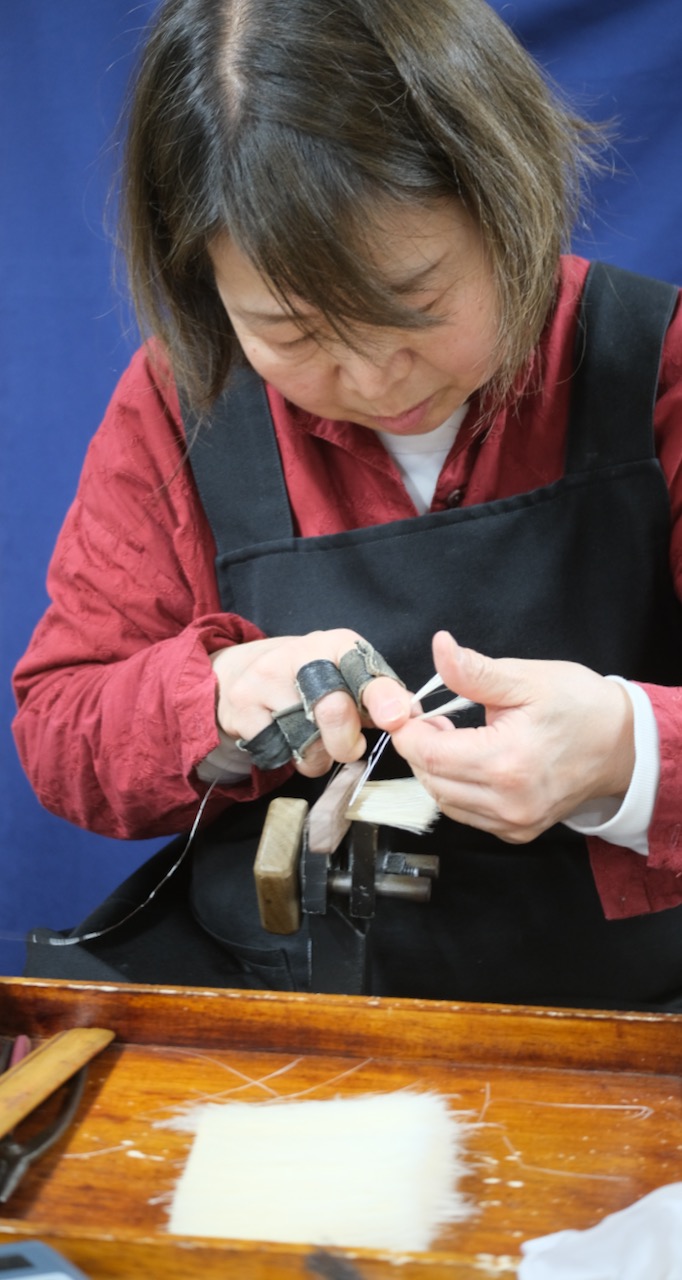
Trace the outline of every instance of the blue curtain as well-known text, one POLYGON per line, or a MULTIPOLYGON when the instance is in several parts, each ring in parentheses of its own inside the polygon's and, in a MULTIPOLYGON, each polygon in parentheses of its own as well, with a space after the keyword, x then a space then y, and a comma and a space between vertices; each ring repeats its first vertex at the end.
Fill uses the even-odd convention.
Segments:
MULTIPOLYGON (((84 833, 40 810, 18 764, 9 729, 13 708, 8 677, 45 605, 44 571, 65 510, 73 495, 86 445, 137 340, 124 296, 112 278, 112 247, 102 216, 117 163, 115 127, 129 73, 153 0, 23 0, 4 7, 0 40, 0 101, 3 122, 0 173, 0 338, 3 352, 0 400, 3 466, 0 470, 0 732, 2 736, 0 786, 0 972, 20 973, 24 948, 9 939, 40 923, 60 927, 75 923, 157 845, 153 843, 124 844, 84 833)), ((672 0, 496 0, 504 16, 582 113, 617 121, 617 173, 596 187, 591 223, 575 240, 579 251, 676 282, 682 281, 682 174, 679 155, 682 136, 682 4, 672 0)))

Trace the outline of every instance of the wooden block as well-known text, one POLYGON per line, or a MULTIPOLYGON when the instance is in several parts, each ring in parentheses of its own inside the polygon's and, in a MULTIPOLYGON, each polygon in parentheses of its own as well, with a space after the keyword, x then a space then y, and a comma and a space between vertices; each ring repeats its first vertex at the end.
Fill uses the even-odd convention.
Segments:
POLYGON ((310 811, 308 829, 309 847, 311 852, 329 855, 335 852, 351 825, 351 818, 346 816, 348 802, 365 768, 365 761, 359 761, 341 768, 310 811))
POLYGON ((279 797, 270 802, 254 864, 254 872, 261 923, 271 933, 290 934, 299 930, 301 912, 298 870, 303 838, 303 829, 308 813, 308 805, 305 800, 288 797, 279 797))

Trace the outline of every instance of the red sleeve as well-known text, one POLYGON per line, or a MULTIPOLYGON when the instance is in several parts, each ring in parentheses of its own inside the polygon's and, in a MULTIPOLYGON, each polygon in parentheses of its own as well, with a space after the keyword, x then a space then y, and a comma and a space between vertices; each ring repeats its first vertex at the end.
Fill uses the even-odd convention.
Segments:
MULTIPOLYGON (((647 857, 610 845, 599 839, 589 839, 592 867, 607 918, 621 918, 663 909, 682 904, 682 772, 679 765, 682 752, 682 688, 644 685, 655 714, 659 736, 661 771, 657 799, 649 832, 649 853, 647 857)), ((669 488, 671 508, 670 564, 678 598, 682 600, 682 308, 679 303, 665 342, 655 417, 656 450, 669 488)))
MULTIPOLYGON (((185 446, 177 398, 171 381, 146 349, 137 353, 117 389, 102 424, 88 450, 78 490, 58 540, 47 577, 51 603, 13 677, 18 709, 13 729, 22 763, 42 805, 76 824, 110 836, 141 837, 174 833, 190 826, 206 788, 196 777, 195 766, 219 743, 215 723, 215 679, 208 654, 228 644, 260 638, 262 633, 246 620, 221 612, 214 570, 214 543, 188 468, 183 465, 185 446)), ((211 797, 213 814, 236 798, 247 799, 281 780, 282 772, 261 777, 255 770, 250 781, 211 797)))

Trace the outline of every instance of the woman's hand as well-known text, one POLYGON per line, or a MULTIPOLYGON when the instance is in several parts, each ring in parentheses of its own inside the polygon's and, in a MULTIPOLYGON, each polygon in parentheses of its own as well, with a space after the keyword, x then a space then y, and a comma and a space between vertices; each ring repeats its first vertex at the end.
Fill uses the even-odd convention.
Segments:
POLYGON ((634 768, 633 712, 624 688, 580 665, 561 661, 493 660, 474 651, 460 648, 446 631, 433 637, 434 666, 448 687, 486 708, 486 726, 458 729, 444 717, 426 721, 412 718, 392 733, 393 743, 446 815, 459 822, 490 832, 511 843, 528 842, 554 823, 567 817, 583 802, 594 797, 625 796, 634 768))
MULTIPOLYGON (((212 662, 218 682, 217 719, 222 730, 231 738, 248 741, 272 724, 272 713, 282 711, 300 702, 300 694, 295 683, 296 675, 303 666, 318 659, 326 659, 337 665, 362 637, 350 629, 311 632, 303 636, 271 638, 232 646, 212 654, 212 662)), ((321 736, 306 749, 304 758, 295 762, 300 774, 311 777, 320 776, 327 772, 333 762, 349 763, 360 759, 367 747, 361 727, 375 723, 378 715, 382 726, 392 730, 409 717, 411 694, 396 681, 383 675, 371 680, 361 698, 367 715, 362 717, 351 694, 338 690, 325 695, 314 707, 314 718, 321 736)))

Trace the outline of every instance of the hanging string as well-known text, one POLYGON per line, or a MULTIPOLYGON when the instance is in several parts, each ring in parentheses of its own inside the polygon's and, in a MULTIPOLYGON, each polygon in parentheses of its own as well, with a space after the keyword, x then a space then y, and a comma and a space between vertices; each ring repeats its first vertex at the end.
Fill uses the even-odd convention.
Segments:
MULTIPOLYGON (((200 804, 186 842, 176 860, 144 900, 127 913, 119 920, 101 929, 66 937, 56 936, 45 938, 38 937, 31 931, 28 936, 0 931, 0 940, 25 942, 56 947, 66 947, 96 940, 120 928, 148 907, 163 887, 176 873, 185 860, 192 845, 208 801, 219 779, 215 778, 211 783, 200 804)), ((390 734, 386 731, 378 739, 367 760, 366 766, 349 801, 350 808, 373 771, 390 738, 390 734)), ((437 715, 452 714, 475 705, 469 700, 459 695, 430 711, 422 712, 419 718, 427 719, 437 715)), ((425 697, 447 687, 438 675, 433 675, 413 697, 413 705, 425 697)), ((341 767, 338 763, 332 773, 332 778, 341 767)))
POLYGON ((37 938, 32 932, 28 936, 28 942, 57 947, 71 946, 100 938, 125 924, 145 909, 153 900, 162 888, 178 870, 189 852, 209 798, 218 781, 217 777, 211 784, 201 802, 186 842, 178 857, 159 882, 143 901, 120 919, 102 929, 74 936, 64 937, 37 938))

